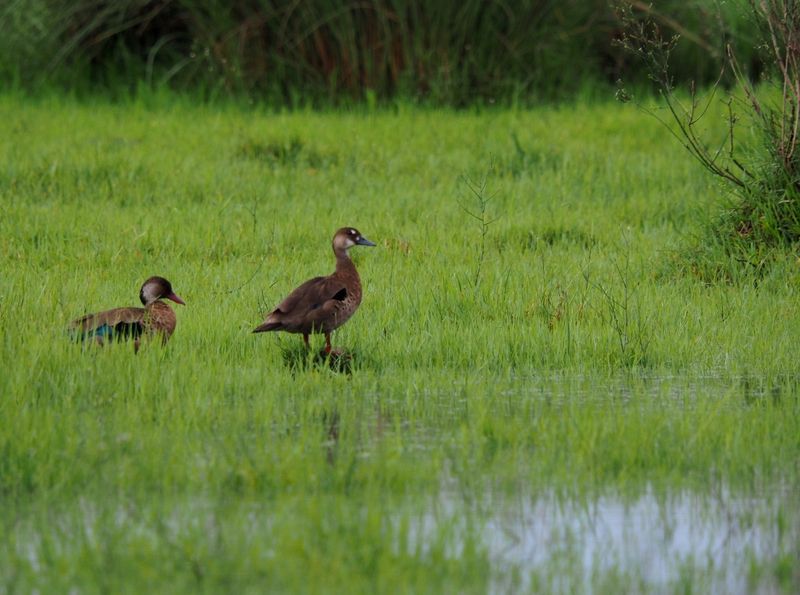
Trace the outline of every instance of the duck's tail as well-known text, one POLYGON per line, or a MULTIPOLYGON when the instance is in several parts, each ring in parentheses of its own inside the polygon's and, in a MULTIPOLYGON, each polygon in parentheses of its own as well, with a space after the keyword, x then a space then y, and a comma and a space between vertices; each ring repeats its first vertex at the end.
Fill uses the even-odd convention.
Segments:
POLYGON ((256 328, 251 332, 258 333, 279 330, 283 328, 283 324, 280 322, 266 321, 256 328))

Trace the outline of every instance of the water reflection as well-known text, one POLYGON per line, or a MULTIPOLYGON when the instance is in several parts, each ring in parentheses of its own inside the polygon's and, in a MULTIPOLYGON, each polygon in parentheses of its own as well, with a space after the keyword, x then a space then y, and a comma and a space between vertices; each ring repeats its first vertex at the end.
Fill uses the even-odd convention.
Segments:
MULTIPOLYGON (((726 488, 714 494, 684 491, 660 496, 651 488, 637 497, 626 499, 611 494, 584 501, 566 499, 550 492, 534 497, 515 499, 497 498, 477 516, 481 538, 496 571, 495 590, 502 592, 533 589, 548 592, 588 592, 609 590, 598 586, 662 592, 682 590, 681 585, 704 592, 731 593, 771 592, 779 588, 773 571, 780 557, 797 556, 800 542, 800 518, 797 514, 798 496, 791 493, 771 493, 769 499, 756 499, 733 496, 726 488)), ((465 505, 447 496, 438 512, 457 518, 465 505)), ((436 531, 443 515, 426 517, 422 527, 423 533, 436 531)), ((476 522, 474 517, 463 528, 476 522)))

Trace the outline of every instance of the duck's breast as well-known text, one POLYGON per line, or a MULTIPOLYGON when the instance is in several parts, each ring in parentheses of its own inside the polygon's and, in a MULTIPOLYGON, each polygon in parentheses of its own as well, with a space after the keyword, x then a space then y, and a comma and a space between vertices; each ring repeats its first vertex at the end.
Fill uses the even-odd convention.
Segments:
POLYGON ((146 321, 149 332, 162 334, 165 342, 167 341, 176 328, 176 317, 174 312, 170 306, 160 301, 156 301, 147 308, 148 311, 146 321))

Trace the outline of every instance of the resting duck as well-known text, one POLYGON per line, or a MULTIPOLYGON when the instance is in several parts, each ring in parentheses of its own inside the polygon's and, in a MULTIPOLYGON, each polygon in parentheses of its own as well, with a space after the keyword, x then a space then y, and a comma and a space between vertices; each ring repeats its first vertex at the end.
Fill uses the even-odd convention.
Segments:
POLYGON ((164 345, 175 330, 176 324, 175 312, 161 299, 168 299, 176 303, 185 305, 184 301, 174 293, 170 282, 163 277, 153 276, 146 280, 140 290, 139 296, 144 308, 132 307, 117 308, 93 314, 89 314, 72 322, 69 327, 82 340, 92 339, 102 346, 105 342, 133 339, 135 349, 138 353, 141 337, 160 335, 164 345))
POLYGON ((336 260, 336 271, 327 277, 315 277, 305 282, 289 294, 267 317, 253 332, 283 331, 291 333, 302 333, 305 345, 309 348, 309 334, 314 333, 324 333, 326 342, 325 353, 331 354, 330 335, 332 331, 344 324, 353 314, 363 299, 359 275, 347 251, 354 246, 375 246, 375 244, 362 236, 358 230, 346 226, 338 230, 333 237, 332 244, 336 260))

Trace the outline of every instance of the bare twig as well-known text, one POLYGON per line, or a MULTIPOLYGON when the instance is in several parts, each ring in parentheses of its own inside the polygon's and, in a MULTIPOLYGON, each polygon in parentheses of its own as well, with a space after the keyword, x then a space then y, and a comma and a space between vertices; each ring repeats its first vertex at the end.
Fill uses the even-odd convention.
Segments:
POLYGON ((467 187, 474 200, 475 208, 468 208, 464 203, 459 203, 460 208, 468 215, 479 223, 480 240, 478 258, 472 283, 473 287, 477 288, 480 282, 480 278, 486 254, 486 237, 488 233, 489 226, 496 221, 496 218, 490 218, 487 211, 488 204, 493 199, 495 195, 489 196, 487 193, 488 177, 493 168, 491 164, 488 173, 477 183, 465 175, 462 179, 467 187))

